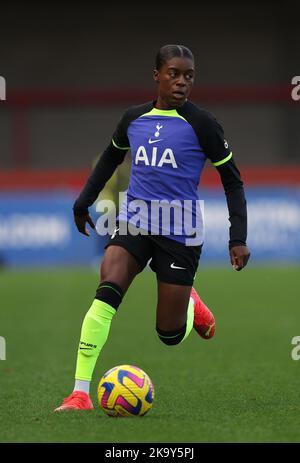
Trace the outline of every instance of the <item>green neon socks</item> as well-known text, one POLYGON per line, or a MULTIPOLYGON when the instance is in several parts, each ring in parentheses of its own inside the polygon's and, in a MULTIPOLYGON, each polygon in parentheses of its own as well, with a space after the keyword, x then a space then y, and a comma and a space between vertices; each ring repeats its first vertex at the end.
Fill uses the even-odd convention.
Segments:
MULTIPOLYGON (((82 381, 91 381, 94 369, 99 355, 108 337, 109 332, 112 319, 116 312, 114 308, 105 302, 95 299, 92 304, 84 319, 82 327, 80 341, 78 350, 77 359, 75 378, 82 381)), ((188 337, 193 327, 194 317, 194 301, 190 297, 187 313, 186 331, 181 343, 188 337)), ((78 380, 77 384, 82 384, 78 380)))
POLYGON ((84 319, 82 327, 80 340, 77 357, 77 361, 75 377, 78 380, 91 381, 92 376, 98 356, 108 337, 109 332, 112 319, 116 312, 116 311, 113 307, 106 303, 95 298, 84 319))
POLYGON ((183 342, 189 335, 193 327, 194 317, 194 301, 190 296, 189 303, 187 312, 186 331, 184 337, 181 342, 183 342))

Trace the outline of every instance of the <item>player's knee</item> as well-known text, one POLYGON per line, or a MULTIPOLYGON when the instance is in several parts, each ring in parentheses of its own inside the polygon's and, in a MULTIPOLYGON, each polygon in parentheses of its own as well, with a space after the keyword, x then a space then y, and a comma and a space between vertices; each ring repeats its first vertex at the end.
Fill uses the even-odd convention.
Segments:
POLYGON ((164 344, 169 345, 176 345, 180 343, 183 339, 185 335, 186 329, 186 323, 181 329, 170 331, 166 331, 162 330, 157 327, 156 328, 157 333, 159 338, 164 344))
POLYGON ((122 301, 123 295, 123 291, 120 287, 120 286, 112 282, 108 281, 104 281, 99 284, 99 285, 96 292, 95 299, 101 300, 101 301, 105 302, 117 310, 122 301))

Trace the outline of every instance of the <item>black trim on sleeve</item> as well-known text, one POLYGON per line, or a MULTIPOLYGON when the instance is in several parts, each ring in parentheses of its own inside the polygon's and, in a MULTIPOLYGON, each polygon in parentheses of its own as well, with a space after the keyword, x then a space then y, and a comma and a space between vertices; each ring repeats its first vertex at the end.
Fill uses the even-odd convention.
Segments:
POLYGON ((217 167, 216 168, 219 172, 226 196, 229 214, 229 220, 231 224, 229 233, 230 237, 229 244, 229 248, 238 245, 246 245, 247 233, 247 205, 245 197, 243 183, 241 179, 240 173, 233 159, 230 159, 229 161, 217 167))
POLYGON ((111 177, 118 166, 118 165, 122 163, 130 146, 127 134, 128 127, 133 120, 145 113, 149 112, 153 107, 153 102, 148 102, 148 103, 132 107, 127 110, 121 118, 113 135, 111 143, 103 153, 86 183, 78 198, 74 203, 73 210, 75 215, 84 215, 88 214, 88 208, 92 205, 107 182, 111 177))
POLYGON ((149 102, 144 104, 136 106, 130 107, 124 114, 120 120, 114 133, 112 138, 115 144, 122 149, 129 148, 130 144, 127 133, 128 128, 131 122, 143 114, 149 112, 153 107, 153 102, 149 102))
POLYGON ((220 175, 224 189, 228 206, 230 226, 229 235, 230 235, 229 248, 238 245, 246 245, 247 233, 247 209, 243 183, 241 179, 240 173, 232 158, 230 158, 231 150, 227 142, 224 138, 224 133, 222 127, 212 114, 188 101, 181 107, 176 110, 193 128, 196 134, 200 144, 206 156, 210 159, 213 164, 218 163, 221 164, 215 166, 220 175), (225 161, 223 164, 219 161, 225 161), (224 160, 229 157, 228 161, 224 160))
POLYGON ((230 154, 231 150, 227 142, 224 138, 223 128, 213 115, 204 109, 197 106, 189 101, 187 101, 182 107, 177 109, 178 113, 187 120, 187 121, 193 128, 196 134, 200 144, 205 154, 211 161, 213 163, 221 161, 230 154))
POLYGON ((153 107, 153 101, 145 104, 129 108, 124 114, 120 120, 112 138, 113 142, 112 141, 100 158, 78 198, 74 203, 73 210, 75 215, 84 215, 88 214, 88 208, 92 205, 107 182, 111 177, 118 166, 118 165, 122 163, 130 146, 127 134, 127 130, 131 122, 143 114, 149 112, 153 107))
POLYGON ((73 208, 74 214, 79 216, 88 214, 88 208, 92 205, 107 182, 111 177, 115 171, 118 165, 122 163, 126 155, 127 150, 121 150, 115 147, 110 143, 100 158, 79 196, 75 202, 73 208))

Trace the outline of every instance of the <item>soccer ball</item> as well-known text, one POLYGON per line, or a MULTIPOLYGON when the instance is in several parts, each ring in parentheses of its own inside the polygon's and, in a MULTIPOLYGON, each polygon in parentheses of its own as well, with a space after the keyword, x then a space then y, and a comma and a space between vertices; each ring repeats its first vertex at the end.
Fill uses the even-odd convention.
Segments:
POLYGON ((130 365, 121 365, 113 368, 106 372, 99 382, 98 391, 98 401, 100 406, 107 415, 117 417, 143 416, 149 411, 152 406, 154 397, 154 390, 153 385, 148 375, 138 367, 130 365))

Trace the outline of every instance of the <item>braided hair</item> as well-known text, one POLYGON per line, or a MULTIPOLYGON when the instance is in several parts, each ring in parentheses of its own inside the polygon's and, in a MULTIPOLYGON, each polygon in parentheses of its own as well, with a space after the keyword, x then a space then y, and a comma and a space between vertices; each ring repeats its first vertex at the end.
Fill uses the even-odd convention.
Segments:
POLYGON ((160 48, 156 56, 155 64, 155 68, 159 71, 164 64, 169 60, 175 57, 188 58, 194 61, 194 57, 193 54, 190 49, 182 45, 168 44, 170 45, 165 45, 160 48))

